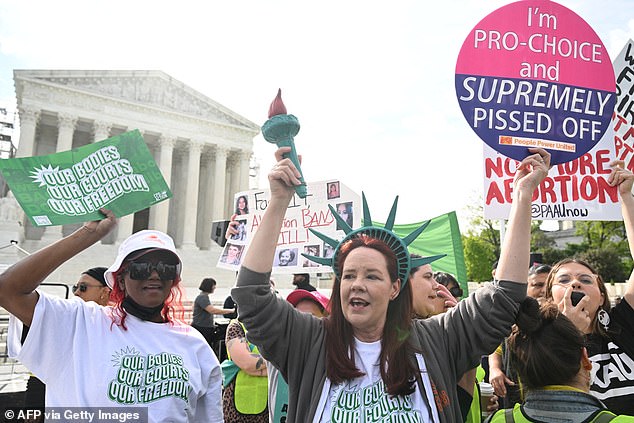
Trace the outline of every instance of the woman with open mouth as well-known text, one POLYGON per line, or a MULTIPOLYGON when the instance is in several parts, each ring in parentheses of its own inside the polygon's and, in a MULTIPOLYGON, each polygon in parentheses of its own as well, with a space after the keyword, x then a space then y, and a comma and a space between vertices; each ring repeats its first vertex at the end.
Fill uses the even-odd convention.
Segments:
POLYGON ((446 313, 424 320, 413 319, 411 283, 407 283, 410 268, 431 263, 443 255, 411 259, 407 246, 425 230, 426 224, 402 239, 392 232, 396 208, 396 200, 384 227, 374 227, 364 195, 363 200, 363 226, 354 231, 331 205, 331 213, 346 235, 340 242, 314 231, 324 242, 336 248, 332 258, 304 256, 320 264, 332 266, 335 276, 330 302, 331 314, 322 320, 297 311, 269 289, 268 282, 284 217, 300 175, 290 160, 282 157, 291 150, 287 147, 276 151, 277 163, 269 174, 271 199, 244 259, 232 296, 238 305, 239 318, 248 330, 250 342, 257 345, 262 356, 282 371, 288 383, 289 401, 287 422, 382 421, 410 421, 454 423, 462 419, 456 391, 457 378, 478 364, 482 355, 490 353, 510 332, 521 300, 525 298, 529 254, 531 198, 534 191, 548 173, 550 154, 543 149, 534 149, 519 165, 514 183, 512 211, 497 273, 499 280, 482 288, 446 313))

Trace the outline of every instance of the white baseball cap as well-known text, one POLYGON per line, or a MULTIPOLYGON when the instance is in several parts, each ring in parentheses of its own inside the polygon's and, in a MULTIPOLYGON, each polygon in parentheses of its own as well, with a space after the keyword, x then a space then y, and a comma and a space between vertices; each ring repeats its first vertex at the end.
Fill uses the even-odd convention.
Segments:
MULTIPOLYGON (((163 250, 171 252, 181 265, 182 261, 178 255, 172 238, 168 235, 162 232, 154 230, 143 230, 133 234, 121 243, 115 262, 106 270, 104 276, 108 286, 112 289, 114 285, 114 273, 119 270, 125 258, 136 251, 145 250, 143 254, 158 250, 163 250)), ((179 275, 180 273, 180 266, 179 267, 179 275)))

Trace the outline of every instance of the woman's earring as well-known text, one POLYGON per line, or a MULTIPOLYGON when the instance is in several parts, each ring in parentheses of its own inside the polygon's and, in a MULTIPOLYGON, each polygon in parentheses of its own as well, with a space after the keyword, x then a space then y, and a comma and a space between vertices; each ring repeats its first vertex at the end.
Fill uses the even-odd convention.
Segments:
POLYGON ((610 324, 610 317, 608 313, 603 309, 600 309, 598 313, 597 314, 597 318, 599 322, 604 328, 607 332, 608 329, 608 325, 610 324))

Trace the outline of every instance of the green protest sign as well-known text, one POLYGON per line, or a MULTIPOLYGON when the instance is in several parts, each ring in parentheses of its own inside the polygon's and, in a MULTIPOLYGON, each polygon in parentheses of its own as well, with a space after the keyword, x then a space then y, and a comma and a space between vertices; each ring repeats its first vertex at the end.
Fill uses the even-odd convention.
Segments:
POLYGON ((139 131, 135 130, 108 139, 71 150, 50 155, 0 160, 0 170, 20 205, 35 226, 62 225, 100 219, 103 217, 98 210, 103 207, 112 210, 118 218, 136 212, 171 197, 172 193, 163 178, 139 131))
MULTIPOLYGON (((459 282, 465 293, 468 292, 466 268, 463 249, 458 220, 455 211, 454 211, 432 218, 430 223, 421 236, 414 240, 408 247, 410 253, 415 253, 424 256, 431 256, 437 254, 446 254, 446 256, 432 263, 432 267, 434 271, 441 271, 453 274, 459 282)), ((393 231, 398 235, 402 237, 407 235, 417 228, 421 226, 423 222, 408 224, 394 225, 393 231)))

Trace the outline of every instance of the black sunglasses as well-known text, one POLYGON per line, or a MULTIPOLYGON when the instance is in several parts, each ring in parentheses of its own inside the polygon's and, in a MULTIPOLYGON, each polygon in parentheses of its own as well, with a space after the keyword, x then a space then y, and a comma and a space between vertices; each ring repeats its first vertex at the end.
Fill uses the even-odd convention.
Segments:
POLYGON ((73 285, 72 290, 73 294, 74 293, 78 290, 83 293, 84 292, 86 292, 88 288, 93 287, 101 287, 104 285, 89 285, 86 283, 82 282, 76 285, 73 285))
POLYGON ((455 286, 450 289, 449 290, 452 296, 456 297, 454 298, 458 298, 462 297, 463 293, 463 292, 462 288, 458 286, 455 286))
POLYGON ((180 270, 180 264, 168 264, 161 261, 157 263, 131 261, 127 266, 127 270, 131 279, 138 280, 145 280, 149 278, 154 270, 156 271, 161 281, 175 280, 180 270))
MULTIPOLYGON (((456 281, 451 274, 451 280, 447 273, 441 272, 434 272, 434 279, 440 284, 446 287, 451 283, 457 283, 457 279, 456 281)), ((463 292, 462 288, 458 285, 454 285, 449 291, 454 298, 459 298, 463 296, 463 292)))

